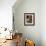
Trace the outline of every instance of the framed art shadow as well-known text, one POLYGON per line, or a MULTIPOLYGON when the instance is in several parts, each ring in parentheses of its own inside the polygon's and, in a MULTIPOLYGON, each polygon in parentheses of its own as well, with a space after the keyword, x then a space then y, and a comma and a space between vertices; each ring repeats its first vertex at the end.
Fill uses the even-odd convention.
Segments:
POLYGON ((35 24, 35 13, 24 13, 24 26, 34 26, 35 24))

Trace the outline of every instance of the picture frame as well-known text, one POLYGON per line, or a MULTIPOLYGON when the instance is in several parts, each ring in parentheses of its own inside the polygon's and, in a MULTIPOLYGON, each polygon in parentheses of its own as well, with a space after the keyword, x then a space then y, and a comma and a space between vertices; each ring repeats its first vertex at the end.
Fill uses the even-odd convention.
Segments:
POLYGON ((35 13, 24 13, 24 26, 34 26, 35 24, 35 13))

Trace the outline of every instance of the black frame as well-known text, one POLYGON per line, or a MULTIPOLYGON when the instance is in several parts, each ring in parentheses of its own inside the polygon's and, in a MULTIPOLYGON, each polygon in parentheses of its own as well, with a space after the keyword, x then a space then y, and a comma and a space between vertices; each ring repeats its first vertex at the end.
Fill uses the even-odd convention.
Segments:
POLYGON ((24 13, 24 26, 34 26, 35 24, 35 13, 24 13), (26 20, 27 20, 27 21, 26 22, 26 20), (28 21, 29 21, 29 22, 28 23, 28 21))

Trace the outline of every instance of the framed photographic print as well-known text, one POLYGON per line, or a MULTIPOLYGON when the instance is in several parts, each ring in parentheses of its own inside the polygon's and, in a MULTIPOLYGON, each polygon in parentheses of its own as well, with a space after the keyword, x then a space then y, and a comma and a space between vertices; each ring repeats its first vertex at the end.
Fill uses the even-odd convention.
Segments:
POLYGON ((24 26, 34 26, 35 24, 35 13, 24 13, 24 26))

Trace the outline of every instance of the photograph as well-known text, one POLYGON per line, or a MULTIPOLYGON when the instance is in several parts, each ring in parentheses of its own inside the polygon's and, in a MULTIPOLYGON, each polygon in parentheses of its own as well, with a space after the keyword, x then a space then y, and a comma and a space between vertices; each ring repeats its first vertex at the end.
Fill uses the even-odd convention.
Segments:
POLYGON ((24 25, 27 26, 34 26, 35 24, 35 13, 24 13, 24 25))

